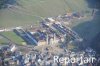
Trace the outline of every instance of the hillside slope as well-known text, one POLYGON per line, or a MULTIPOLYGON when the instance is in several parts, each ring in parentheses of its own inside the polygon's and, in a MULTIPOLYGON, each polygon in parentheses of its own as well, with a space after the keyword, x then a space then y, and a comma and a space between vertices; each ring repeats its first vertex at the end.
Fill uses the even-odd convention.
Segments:
POLYGON ((32 24, 36 24, 36 26, 41 19, 41 17, 44 17, 57 16, 60 14, 65 14, 67 12, 83 11, 86 11, 90 9, 86 6, 88 6, 85 0, 16 0, 18 5, 17 6, 13 5, 8 6, 11 8, 1 9, 0 12, 0 27, 10 27, 23 25, 32 24))

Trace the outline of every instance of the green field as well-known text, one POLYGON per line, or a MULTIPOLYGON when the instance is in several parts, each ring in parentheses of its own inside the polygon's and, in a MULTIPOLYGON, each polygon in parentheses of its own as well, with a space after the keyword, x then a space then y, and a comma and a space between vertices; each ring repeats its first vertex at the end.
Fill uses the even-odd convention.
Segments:
POLYGON ((58 16, 58 15, 67 13, 67 12, 84 11, 91 10, 86 6, 88 6, 85 0, 17 0, 18 6, 14 6, 14 5, 10 8, 5 9, 1 9, 0 12, 0 27, 9 27, 22 26, 20 25, 24 26, 29 24, 38 25, 40 20, 41 20, 41 17, 45 18, 47 17, 54 16, 58 16))
POLYGON ((4 45, 10 43, 4 38, 0 38, 0 45, 4 45))
POLYGON ((9 40, 10 40, 15 43, 21 45, 22 45, 22 44, 24 41, 21 37, 17 36, 14 32, 10 31, 11 32, 2 32, 1 34, 7 37, 8 38, 4 38, 0 39, 0 44, 5 44, 9 42, 9 40))

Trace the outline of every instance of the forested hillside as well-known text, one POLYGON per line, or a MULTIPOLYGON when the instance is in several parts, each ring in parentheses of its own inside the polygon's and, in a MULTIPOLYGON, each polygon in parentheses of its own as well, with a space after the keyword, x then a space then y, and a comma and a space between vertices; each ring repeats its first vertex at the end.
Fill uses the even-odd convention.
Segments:
POLYGON ((11 4, 11 5, 16 3, 16 0, 0 0, 0 10, 2 8, 6 8, 7 6, 7 4, 11 4))

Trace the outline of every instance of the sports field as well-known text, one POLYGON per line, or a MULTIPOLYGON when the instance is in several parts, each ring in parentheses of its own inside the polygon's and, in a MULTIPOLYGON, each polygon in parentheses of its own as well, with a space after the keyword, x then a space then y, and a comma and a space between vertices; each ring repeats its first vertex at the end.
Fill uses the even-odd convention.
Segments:
POLYGON ((3 44, 9 44, 7 43, 11 42, 15 43, 19 45, 23 45, 23 42, 25 45, 25 41, 20 37, 13 32, 11 31, 7 32, 1 32, 0 35, 1 33, 4 37, 3 36, 0 40, 0 45, 3 44))
POLYGON ((24 26, 29 24, 38 25, 39 21, 43 18, 49 17, 52 16, 57 16, 61 14, 64 14, 68 12, 71 12, 80 11, 78 12, 82 11, 86 11, 91 10, 86 6, 88 6, 85 0, 17 0, 18 6, 16 6, 14 5, 9 8, 5 9, 1 9, 0 12, 0 27, 11 27, 20 26, 24 26))

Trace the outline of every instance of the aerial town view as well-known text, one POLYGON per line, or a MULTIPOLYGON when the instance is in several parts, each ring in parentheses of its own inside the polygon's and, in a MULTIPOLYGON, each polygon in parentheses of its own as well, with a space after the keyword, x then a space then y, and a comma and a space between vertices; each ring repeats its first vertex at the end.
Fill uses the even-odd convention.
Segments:
POLYGON ((100 66, 100 0, 0 0, 0 66, 100 66))

